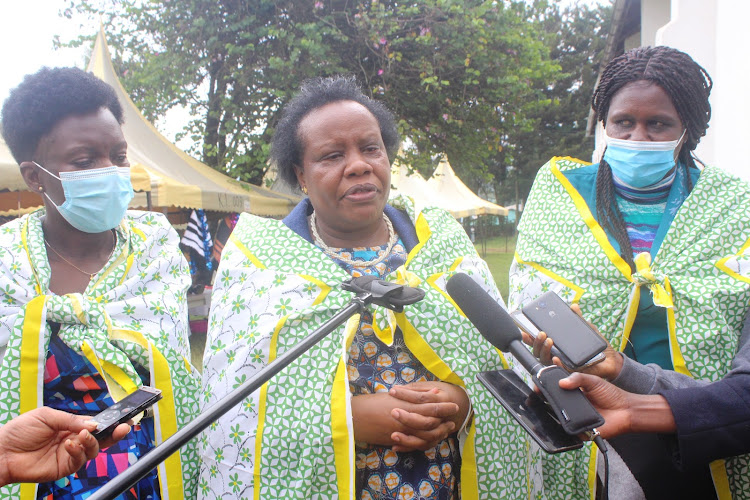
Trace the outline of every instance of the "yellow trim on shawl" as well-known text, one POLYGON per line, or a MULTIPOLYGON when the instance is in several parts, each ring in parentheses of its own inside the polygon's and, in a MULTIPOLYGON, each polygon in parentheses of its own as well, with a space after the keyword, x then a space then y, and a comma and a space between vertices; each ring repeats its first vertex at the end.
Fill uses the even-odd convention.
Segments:
POLYGON ((527 261, 523 260, 517 252, 514 255, 516 261, 521 264, 537 269, 539 272, 568 287, 574 290, 575 294, 572 303, 578 303, 585 290, 559 275, 547 269, 535 262, 527 261))
POLYGON ((86 358, 96 369, 106 383, 108 391, 114 400, 119 401, 129 394, 135 391, 138 387, 136 383, 118 366, 105 360, 100 359, 88 342, 82 342, 81 347, 82 353, 86 358))
MULTIPOLYGON (((687 367, 687 364, 682 354, 676 334, 676 325, 674 308, 667 308, 667 319, 669 342, 674 371, 694 378, 687 367)), ((671 297, 671 287, 668 281, 665 284, 668 292, 671 297)))
POLYGON ((556 162, 559 158, 556 157, 551 159, 550 164, 551 171, 570 196, 581 217, 590 229, 593 235, 609 259, 622 274, 632 281, 631 271, 629 266, 619 254, 615 250, 611 244, 604 230, 596 220, 590 210, 586 202, 570 182, 562 173, 557 166, 556 162))
POLYGON ((627 315, 625 321, 624 328, 620 345, 617 349, 621 352, 623 352, 628 343, 632 328, 637 315, 638 309, 637 305, 639 304, 640 298, 640 287, 637 286, 633 288, 627 310, 627 315))
POLYGON ((716 493, 719 500, 732 500, 732 496, 728 476, 726 469, 726 462, 722 459, 712 461, 709 465, 716 493))
MULTIPOLYGON (((154 407, 154 415, 157 445, 178 431, 177 412, 169 364, 166 358, 153 343, 149 342, 142 333, 130 330, 114 330, 111 336, 112 340, 121 340, 133 342, 148 350, 151 365, 150 370, 156 388, 162 391, 162 398, 154 407)), ((179 499, 184 495, 184 489, 181 453, 177 452, 168 457, 158 468, 159 481, 162 492, 166 490, 168 498, 179 499)))
POLYGON ((475 442, 476 433, 475 420, 473 419, 468 429, 468 433, 461 452, 461 459, 462 461, 460 470, 461 478, 460 487, 461 498, 467 500, 479 500, 478 478, 475 442))
POLYGON ((668 277, 664 276, 664 285, 658 282, 651 269, 651 255, 647 252, 642 252, 635 256, 634 261, 637 272, 650 282, 647 285, 652 294, 654 304, 661 307, 668 308, 673 308, 674 306, 668 277))
POLYGON ((750 283, 750 277, 742 275, 730 269, 726 264, 730 259, 737 258, 743 254, 747 252, 750 247, 750 240, 749 238, 741 248, 737 254, 729 256, 720 260, 716 263, 716 267, 727 274, 737 279, 745 282, 750 283))
POLYGON ((598 455, 598 447, 592 441, 589 456, 588 471, 587 484, 590 495, 590 500, 595 500, 596 494, 597 475, 596 475, 598 455))
POLYGON ((19 413, 21 414, 42 406, 40 386, 42 365, 45 358, 40 356, 42 345, 42 338, 46 329, 45 312, 47 296, 41 295, 29 301, 25 308, 20 353, 20 363, 23 369, 19 370, 20 376, 19 384, 20 402, 19 413))
POLYGON ((266 269, 267 267, 261 263, 261 261, 240 241, 234 234, 230 234, 229 240, 250 260, 252 264, 260 269, 266 269))
MULTIPOLYGON (((25 307, 20 354, 20 362, 23 369, 19 371, 19 415, 42 406, 42 392, 39 387, 42 379, 41 365, 46 358, 39 356, 42 344, 42 339, 46 329, 45 310, 47 297, 41 294, 30 301, 25 307)), ((22 483, 19 488, 20 498, 24 500, 32 500, 36 498, 37 488, 37 483, 22 483)))
MULTIPOLYGON (((267 399, 268 381, 262 385, 259 396, 258 421, 256 433, 255 448, 255 461, 253 469, 254 482, 253 493, 254 500, 260 500, 261 478, 262 446, 262 440, 266 414, 267 399)), ((278 346, 278 339, 279 333, 289 316, 287 315, 280 319, 275 328, 272 336, 269 348, 269 364, 276 359, 278 346)), ((266 268, 256 259, 257 263, 255 265, 262 269, 266 268)), ((250 258, 255 258, 248 250, 245 254, 250 258)), ((244 247, 238 240, 234 240, 238 245, 244 247)))
POLYGON ((122 285, 129 274, 129 272, 133 264, 134 260, 134 254, 130 253, 127 258, 126 268, 125 269, 123 275, 118 284, 118 285, 122 285))
POLYGON ((412 260, 416 256, 432 235, 432 232, 426 219, 421 212, 420 212, 415 223, 415 229, 419 243, 414 246, 408 256, 404 266, 408 267, 412 260))
POLYGON ((346 359, 348 348, 357 331, 361 315, 355 313, 346 323, 342 355, 337 366, 333 384, 331 400, 331 428, 338 493, 339 499, 353 498, 355 494, 354 469, 355 460, 354 451, 354 439, 351 418, 351 411, 348 402, 350 392, 346 359))

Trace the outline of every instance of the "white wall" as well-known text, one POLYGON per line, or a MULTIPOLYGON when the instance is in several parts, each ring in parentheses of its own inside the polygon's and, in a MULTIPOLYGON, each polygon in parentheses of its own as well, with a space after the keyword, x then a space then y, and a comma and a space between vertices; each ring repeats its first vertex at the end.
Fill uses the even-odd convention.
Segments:
POLYGON ((656 44, 674 47, 687 53, 708 72, 714 82, 710 100, 712 108, 712 116, 707 134, 701 141, 695 154, 706 163, 718 166, 743 178, 750 181, 750 162, 745 159, 746 144, 750 139, 750 100, 746 83, 750 80, 750 58, 747 53, 747 20, 750 16, 750 3, 746 0, 671 0, 671 21, 656 33, 656 44))
POLYGON ((641 19, 640 46, 652 46, 656 45, 656 41, 657 31, 670 21, 671 15, 671 0, 641 0, 641 19))

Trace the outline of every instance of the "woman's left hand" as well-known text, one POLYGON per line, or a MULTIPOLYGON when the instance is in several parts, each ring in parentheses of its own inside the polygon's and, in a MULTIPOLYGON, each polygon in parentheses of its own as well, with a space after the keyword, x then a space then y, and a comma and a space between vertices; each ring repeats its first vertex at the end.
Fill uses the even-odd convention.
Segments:
MULTIPOLYGON (((442 422, 453 422, 454 431, 460 428, 465 421, 471 406, 466 390, 448 383, 437 381, 427 381, 423 382, 417 382, 403 386, 393 386, 389 393, 393 397, 417 405, 432 403, 443 403, 448 402, 455 403, 458 407, 458 411, 453 415, 443 418, 442 422)), ((399 409, 391 411, 393 418, 400 422, 410 432, 394 432, 391 437, 399 445, 393 446, 394 451, 403 452, 421 449, 418 429, 422 427, 424 418, 433 418, 399 409)))

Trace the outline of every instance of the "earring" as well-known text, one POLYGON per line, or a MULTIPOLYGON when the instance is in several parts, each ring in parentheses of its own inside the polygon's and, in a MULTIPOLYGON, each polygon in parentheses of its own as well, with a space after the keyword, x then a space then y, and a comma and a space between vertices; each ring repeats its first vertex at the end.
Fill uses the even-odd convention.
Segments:
POLYGON ((308 192, 307 188, 303 186, 302 188, 302 192, 305 194, 308 194, 308 192))
POLYGON ((43 186, 39 185, 41 186, 38 186, 38 191, 43 192, 44 190, 43 186))

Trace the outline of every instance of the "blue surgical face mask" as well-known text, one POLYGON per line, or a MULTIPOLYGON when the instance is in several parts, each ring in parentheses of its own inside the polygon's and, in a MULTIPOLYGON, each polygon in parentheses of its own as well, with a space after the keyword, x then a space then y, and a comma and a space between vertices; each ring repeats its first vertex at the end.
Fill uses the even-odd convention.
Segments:
POLYGON ((684 136, 685 130, 681 137, 674 141, 636 141, 615 139, 605 135, 607 146, 603 158, 611 167, 614 175, 620 180, 631 186, 640 188, 652 185, 663 179, 666 175, 675 165, 675 151, 684 136))
POLYGON ((62 217, 78 230, 88 233, 98 233, 106 231, 118 226, 126 212, 128 204, 134 195, 130 179, 130 168, 112 166, 103 168, 66 172, 60 172, 60 177, 53 174, 37 163, 32 162, 51 176, 60 180, 64 191, 65 200, 63 204, 59 206, 44 193, 47 198, 56 208, 62 217))

